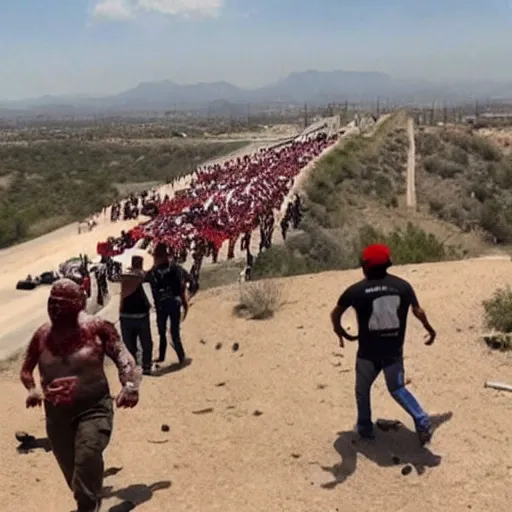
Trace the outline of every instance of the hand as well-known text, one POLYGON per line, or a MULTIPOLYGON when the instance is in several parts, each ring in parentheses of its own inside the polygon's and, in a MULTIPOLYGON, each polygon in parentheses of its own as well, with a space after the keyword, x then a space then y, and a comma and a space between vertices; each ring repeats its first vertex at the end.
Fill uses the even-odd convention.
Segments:
POLYGON ((139 394, 138 390, 123 387, 120 394, 116 397, 116 403, 117 407, 122 408, 131 408, 135 407, 138 403, 139 399, 139 394))
POLYGON ((426 335, 425 340, 425 345, 429 346, 433 344, 436 338, 437 333, 433 330, 426 335))
POLYGON ((34 388, 34 389, 30 390, 28 395, 26 399, 26 407, 28 408, 39 407, 42 405, 43 398, 41 393, 34 388))
POLYGON ((339 345, 342 348, 344 348, 345 344, 344 343, 344 339, 342 335, 338 335, 339 345))

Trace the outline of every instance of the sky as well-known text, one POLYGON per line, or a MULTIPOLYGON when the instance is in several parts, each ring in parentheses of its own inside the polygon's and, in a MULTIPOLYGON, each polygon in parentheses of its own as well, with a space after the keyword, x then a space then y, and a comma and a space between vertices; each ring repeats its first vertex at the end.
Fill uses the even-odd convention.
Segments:
POLYGON ((342 69, 352 71, 382 71, 397 77, 423 78, 439 81, 472 80, 512 81, 512 0, 162 0, 0 0, 0 99, 20 99, 47 95, 85 94, 99 96, 117 93, 143 82, 168 79, 180 83, 192 83, 224 80, 244 87, 256 87, 274 82, 293 71, 342 69))

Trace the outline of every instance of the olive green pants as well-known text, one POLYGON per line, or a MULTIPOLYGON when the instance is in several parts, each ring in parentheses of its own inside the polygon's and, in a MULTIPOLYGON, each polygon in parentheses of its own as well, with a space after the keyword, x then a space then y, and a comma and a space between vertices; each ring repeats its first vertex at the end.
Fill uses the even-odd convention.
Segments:
POLYGON ((73 407, 53 406, 45 402, 47 434, 54 454, 77 503, 78 512, 94 512, 101 503, 104 469, 103 453, 109 443, 113 426, 113 406, 111 396, 107 396, 89 408, 77 410, 73 407))

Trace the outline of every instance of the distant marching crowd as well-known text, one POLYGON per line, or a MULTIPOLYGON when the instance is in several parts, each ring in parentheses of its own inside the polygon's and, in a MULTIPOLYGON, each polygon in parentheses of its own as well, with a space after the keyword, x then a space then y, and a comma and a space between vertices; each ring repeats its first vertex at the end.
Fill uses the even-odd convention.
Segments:
MULTIPOLYGON (((294 179, 302 169, 327 148, 337 141, 338 135, 330 136, 322 132, 303 140, 290 142, 276 147, 262 149, 254 154, 236 158, 221 164, 214 164, 198 168, 194 173, 189 188, 176 191, 173 199, 167 195, 162 198, 157 191, 145 192, 138 196, 132 195, 122 204, 114 204, 111 210, 111 219, 115 221, 120 218, 135 219, 140 213, 150 216, 150 220, 122 233, 118 238, 111 237, 106 241, 98 244, 98 254, 107 257, 112 257, 135 245, 140 240, 144 240, 143 245, 164 243, 178 261, 184 262, 190 253, 193 261, 190 273, 198 280, 204 257, 210 257, 216 263, 222 243, 228 242, 227 259, 234 259, 237 242, 240 239, 240 249, 246 253, 248 265, 253 259, 250 249, 252 232, 259 228, 260 234, 259 252, 271 248, 276 221, 274 212, 280 208, 292 188, 294 179)), ((285 239, 290 228, 298 228, 301 218, 301 201, 298 195, 288 203, 284 216, 280 221, 281 234, 285 239)))

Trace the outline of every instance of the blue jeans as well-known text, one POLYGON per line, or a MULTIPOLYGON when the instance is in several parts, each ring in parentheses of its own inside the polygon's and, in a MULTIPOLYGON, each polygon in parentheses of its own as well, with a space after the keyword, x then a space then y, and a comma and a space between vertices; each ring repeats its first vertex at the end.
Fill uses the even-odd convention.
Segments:
POLYGON ((137 341, 140 340, 142 351, 142 366, 144 370, 151 370, 152 364, 152 359, 153 343, 151 333, 149 314, 148 314, 140 318, 120 317, 120 325, 123 341, 127 348, 137 362, 137 341))
POLYGON ((181 318, 181 297, 172 297, 174 298, 167 299, 159 303, 156 310, 158 332, 160 340, 159 349, 159 357, 161 360, 165 359, 167 344, 167 322, 169 319, 170 325, 170 331, 172 343, 180 362, 183 363, 185 359, 185 354, 181 340, 180 328, 181 318))
POLYGON ((402 358, 396 358, 377 360, 368 360, 357 357, 356 366, 356 382, 355 389, 358 415, 357 428, 360 433, 371 433, 373 429, 370 394, 372 385, 382 370, 384 372, 387 388, 391 395, 400 406, 413 418, 415 425, 417 431, 424 431, 429 429, 430 425, 430 419, 428 415, 422 408, 412 393, 405 388, 404 375, 404 367, 402 358))

